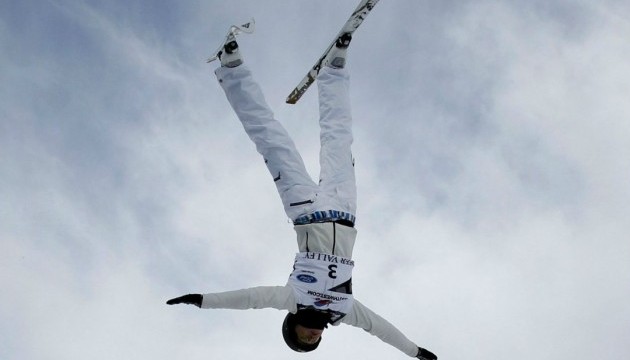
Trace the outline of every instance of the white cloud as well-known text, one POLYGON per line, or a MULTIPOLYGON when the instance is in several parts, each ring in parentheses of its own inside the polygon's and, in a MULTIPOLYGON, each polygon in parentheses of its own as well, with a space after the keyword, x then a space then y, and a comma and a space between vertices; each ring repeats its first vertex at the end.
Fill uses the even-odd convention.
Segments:
MULTIPOLYGON (((0 101, 0 232, 1 336, 5 340, 0 358, 233 358, 253 355, 265 359, 294 358, 280 338, 281 311, 203 311, 187 307, 167 307, 163 301, 182 292, 217 291, 264 284, 282 284, 289 274, 295 239, 263 163, 239 126, 204 60, 231 22, 257 17, 257 33, 242 38, 243 51, 278 118, 295 138, 311 173, 317 175, 316 95, 312 89, 297 106, 283 105, 284 98, 321 51, 316 43, 326 44, 345 14, 334 1, 311 4, 243 2, 239 7, 226 7, 221 3, 182 3, 175 9, 150 5, 42 5, 35 14, 24 4, 2 14, 2 70, 5 83, 0 101)), ((360 196, 355 281, 356 296, 442 358, 530 358, 556 359, 578 356, 627 358, 628 311, 626 304, 630 248, 627 241, 629 131, 628 80, 628 7, 617 3, 479 3, 464 5, 402 1, 381 3, 356 36, 350 54, 356 134, 355 153, 360 196), (412 25, 394 26, 393 19, 412 25)), ((312 357, 355 356, 367 359, 404 356, 355 328, 329 329, 323 347, 312 357)))

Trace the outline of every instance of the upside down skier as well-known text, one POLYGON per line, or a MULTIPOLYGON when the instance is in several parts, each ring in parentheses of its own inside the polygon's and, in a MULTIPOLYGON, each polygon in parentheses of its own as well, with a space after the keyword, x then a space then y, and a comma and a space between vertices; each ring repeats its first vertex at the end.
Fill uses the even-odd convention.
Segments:
POLYGON ((352 254, 357 232, 355 228, 356 194, 354 163, 351 151, 352 136, 349 91, 349 76, 345 67, 347 50, 351 39, 351 34, 344 34, 339 38, 326 58, 317 78, 319 95, 321 139, 320 161, 321 171, 318 185, 311 179, 293 142, 281 124, 275 119, 249 69, 245 66, 234 36, 229 36, 218 55, 222 65, 215 72, 219 82, 242 125, 264 160, 275 182, 286 213, 293 220, 299 251, 295 258, 294 268, 285 286, 263 286, 218 293, 184 295, 167 301, 169 305, 184 303, 207 309, 249 309, 272 308, 289 311, 282 324, 282 334, 287 345, 294 351, 307 352, 315 350, 320 344, 323 331, 329 324, 335 326, 342 323, 361 328, 410 356, 426 360, 437 360, 433 353, 416 345, 394 326, 354 298, 352 292, 352 254))

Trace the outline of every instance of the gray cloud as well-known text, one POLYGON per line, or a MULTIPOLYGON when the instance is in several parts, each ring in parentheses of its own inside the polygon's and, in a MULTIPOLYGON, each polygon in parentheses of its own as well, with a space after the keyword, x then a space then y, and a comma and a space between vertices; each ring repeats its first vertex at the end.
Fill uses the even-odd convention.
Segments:
MULTIPOLYGON (((41 358, 232 358, 251 356, 253 348, 259 358, 288 359, 294 357, 281 343, 279 327, 283 314, 272 310, 238 312, 166 307, 164 300, 185 292, 222 290, 285 283, 295 250, 293 234, 263 163, 248 140, 214 80, 211 66, 203 62, 231 23, 257 17, 257 33, 242 37, 242 50, 280 120, 295 139, 313 176, 317 176, 317 97, 312 89, 297 106, 284 105, 284 98, 327 44, 353 5, 326 0, 315 3, 244 1, 228 8, 218 2, 73 4, 8 2, 0 6, 0 76, 0 226, 0 330, 2 359, 41 358)), ((355 125, 359 204, 355 283, 356 296, 394 323, 417 343, 435 351, 442 358, 530 358, 608 357, 627 358, 629 246, 627 241, 629 129, 628 86, 628 6, 621 2, 424 2, 410 1, 381 2, 354 38, 350 54, 355 125)), ((341 327, 329 330, 318 358, 342 354, 369 359, 402 356, 363 332, 341 327)))

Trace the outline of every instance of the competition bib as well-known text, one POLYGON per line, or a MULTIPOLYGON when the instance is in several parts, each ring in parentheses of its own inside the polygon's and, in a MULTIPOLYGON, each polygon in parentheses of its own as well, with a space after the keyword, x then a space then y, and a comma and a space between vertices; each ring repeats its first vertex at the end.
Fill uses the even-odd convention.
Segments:
POLYGON ((354 262, 350 259, 334 255, 310 252, 296 253, 294 269, 289 278, 289 285, 293 288, 298 306, 298 309, 309 308, 327 312, 331 315, 331 322, 336 322, 351 311, 353 301, 351 279, 354 262))

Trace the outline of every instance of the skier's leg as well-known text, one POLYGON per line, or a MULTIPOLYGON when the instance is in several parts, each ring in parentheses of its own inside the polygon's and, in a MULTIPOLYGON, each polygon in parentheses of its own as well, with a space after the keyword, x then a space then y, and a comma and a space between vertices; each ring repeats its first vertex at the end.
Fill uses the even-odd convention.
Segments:
POLYGON ((250 139, 255 143, 258 152, 262 155, 275 183, 283 203, 285 211, 289 217, 293 220, 300 216, 312 212, 312 205, 316 196, 317 186, 307 173, 303 161, 290 137, 284 128, 274 117, 273 113, 268 106, 261 90, 257 83, 253 79, 251 73, 244 64, 233 68, 220 67, 215 73, 221 86, 225 92, 228 100, 237 115, 250 139))
POLYGON ((346 69, 323 66, 317 78, 318 83, 320 114, 320 125, 321 129, 320 138, 321 143, 320 158, 320 190, 319 197, 316 210, 337 210, 356 215, 356 188, 354 166, 354 162, 351 151, 351 145, 353 141, 349 89, 349 75, 346 69), (326 206, 330 209, 322 209, 326 206))

